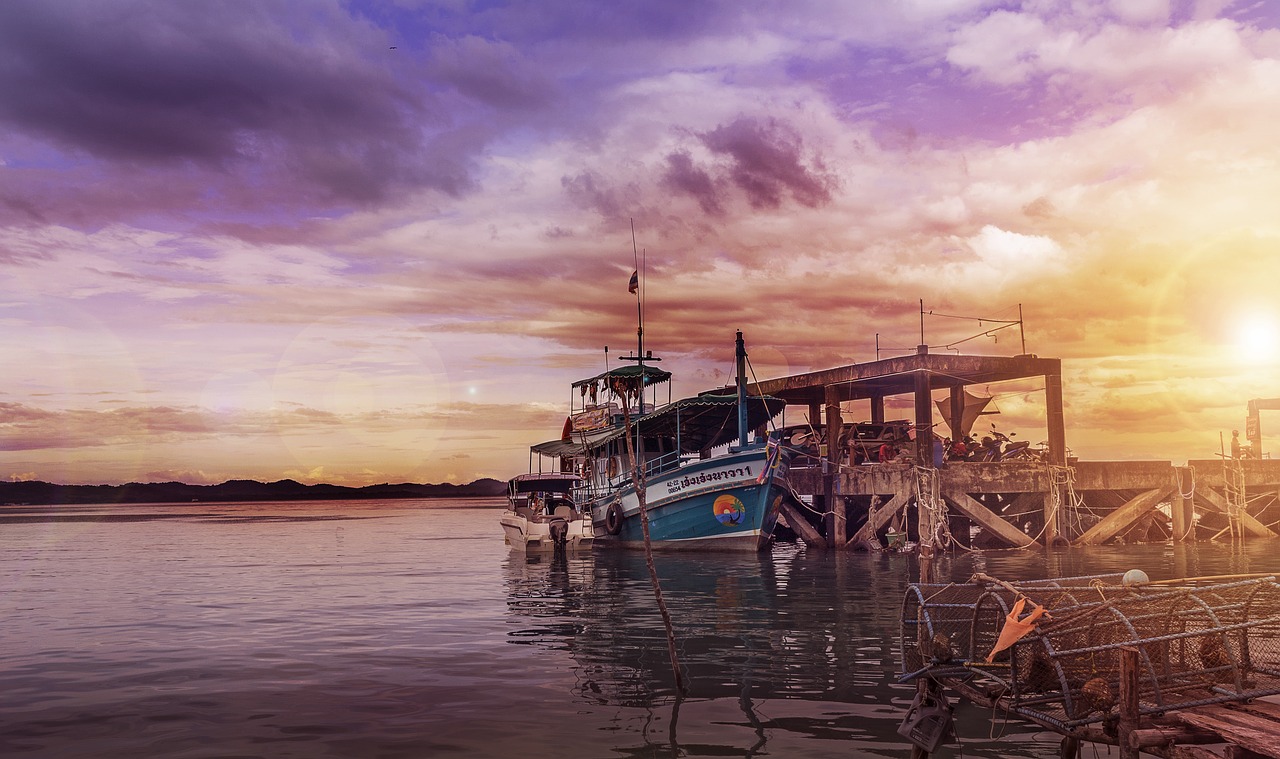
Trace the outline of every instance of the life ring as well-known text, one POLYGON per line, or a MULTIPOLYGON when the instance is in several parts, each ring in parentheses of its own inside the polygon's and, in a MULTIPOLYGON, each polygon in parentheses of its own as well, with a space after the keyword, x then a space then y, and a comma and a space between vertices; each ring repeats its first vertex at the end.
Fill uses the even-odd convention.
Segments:
POLYGON ((620 533, 623 525, 624 517, 620 503, 615 501, 608 507, 605 517, 605 525, 607 533, 615 536, 620 533))

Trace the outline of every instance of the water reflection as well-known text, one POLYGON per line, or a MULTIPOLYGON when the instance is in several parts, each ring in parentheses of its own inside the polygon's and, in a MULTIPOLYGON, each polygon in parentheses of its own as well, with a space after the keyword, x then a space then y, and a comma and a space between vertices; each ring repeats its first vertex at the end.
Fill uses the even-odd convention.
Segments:
MULTIPOLYGON (((785 746, 811 755, 901 755, 907 745, 895 732, 915 689, 897 684, 899 619, 904 588, 916 570, 914 560, 902 555, 832 554, 781 547, 765 555, 658 555, 656 563, 675 628, 679 658, 689 693, 678 699, 668 657, 664 631, 641 553, 615 550, 565 556, 511 554, 506 565, 510 643, 571 654, 575 700, 603 709, 617 709, 616 729, 638 733, 637 746, 617 740, 614 750, 629 756, 786 754, 785 746)), ((1020 723, 1005 725, 979 709, 961 707, 961 735, 972 740, 1002 733, 1020 737, 1020 748, 965 745, 965 753, 975 756, 1052 756, 1057 742, 1020 723)), ((967 576, 975 570, 971 556, 940 562, 942 571, 967 576)))
MULTIPOLYGON (((803 752, 806 756, 903 755, 908 745, 895 732, 915 690, 897 684, 899 617, 906 584, 919 580, 918 562, 906 555, 808 552, 799 547, 781 546, 763 555, 657 555, 656 564, 675 626, 679 658, 690 693, 677 699, 663 629, 641 552, 610 550, 558 557, 511 554, 506 565, 510 643, 568 653, 573 676, 572 697, 580 706, 604 712, 591 722, 610 732, 615 752, 627 756, 787 755, 803 752)), ((934 580, 963 582, 976 572, 1017 579, 1090 575, 1141 568, 1154 579, 1274 571, 1280 564, 1269 543, 1258 541, 1243 546, 1166 544, 1039 551, 1011 551, 950 555, 934 561, 934 580)), ((966 703, 957 705, 957 731, 967 757, 1057 756, 1059 736, 966 703)))

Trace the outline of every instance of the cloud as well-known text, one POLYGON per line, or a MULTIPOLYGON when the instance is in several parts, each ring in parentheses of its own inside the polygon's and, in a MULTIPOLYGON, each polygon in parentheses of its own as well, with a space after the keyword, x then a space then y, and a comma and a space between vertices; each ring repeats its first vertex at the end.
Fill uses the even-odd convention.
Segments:
POLYGON ((549 430, 562 422, 563 410, 528 404, 452 403, 433 408, 376 409, 342 414, 293 404, 270 410, 217 412, 197 407, 129 406, 107 410, 87 409, 48 410, 22 403, 0 401, 0 450, 10 451, 93 447, 135 443, 161 445, 187 438, 277 436, 316 434, 339 429, 367 430, 384 433, 402 430, 457 429, 481 436, 495 430, 549 430))
POLYGON ((48 411, 17 403, 0 403, 0 449, 11 451, 78 448, 116 445, 123 441, 144 438, 157 444, 183 436, 204 436, 215 432, 216 426, 208 416, 194 410, 162 406, 147 408, 128 407, 106 411, 85 410, 48 411))
MULTIPOLYGON (((301 200, 360 205, 384 198, 394 189, 425 187, 456 194, 467 186, 468 140, 450 133, 449 118, 428 93, 403 79, 379 29, 343 13, 337 4, 312 3, 305 13, 294 13, 288 3, 220 6, 135 2, 111 6, 57 1, 37 4, 7 3, 0 7, 0 44, 8 51, 0 65, 0 121, 13 134, 54 147, 62 154, 51 159, 64 172, 74 163, 94 193, 105 168, 132 169, 144 195, 160 191, 146 186, 161 176, 170 187, 204 179, 203 201, 233 206, 294 205, 301 200), (281 193, 282 185, 292 186, 292 198, 281 193)), ((8 171, 38 185, 18 196, 16 186, 8 189, 10 209, 31 217, 31 200, 57 178, 37 166, 17 164, 8 171)))
POLYGON ((1050 32, 1046 24, 1035 15, 1001 10, 957 31, 954 42, 947 53, 947 60, 953 65, 974 71, 993 83, 1007 85, 1022 81, 1032 74, 1039 72, 1039 49, 1049 43, 1050 32))
POLYGON ((835 179, 827 173, 818 160, 812 160, 808 166, 802 154, 802 142, 799 134, 776 120, 759 121, 749 118, 741 118, 701 135, 702 142, 713 153, 730 159, 729 177, 747 196, 751 207, 775 209, 782 205, 784 193, 800 204, 812 208, 830 201, 835 179))
POLYGON ((990 83, 1005 86, 1037 81, 1046 84, 1046 97, 1078 97, 1087 93, 1103 100, 1121 95, 1140 103, 1167 98, 1169 92, 1215 76, 1220 72, 1243 63, 1248 58, 1239 23, 1228 19, 1190 20, 1180 25, 1165 26, 1170 13, 1166 2, 1078 4, 1067 10, 1050 3, 1021 10, 999 10, 957 28, 946 56, 948 62, 990 83))
POLYGON ((499 110, 525 110, 546 107, 556 95, 556 87, 528 62, 516 47, 507 42, 486 40, 472 35, 453 40, 437 34, 431 46, 430 70, 443 82, 453 86, 462 94, 499 110))
POLYGON ((697 200, 699 206, 706 215, 718 217, 724 215, 725 211, 721 202, 715 181, 707 171, 694 165, 693 160, 688 152, 676 152, 668 156, 668 168, 663 181, 676 191, 690 196, 697 200))

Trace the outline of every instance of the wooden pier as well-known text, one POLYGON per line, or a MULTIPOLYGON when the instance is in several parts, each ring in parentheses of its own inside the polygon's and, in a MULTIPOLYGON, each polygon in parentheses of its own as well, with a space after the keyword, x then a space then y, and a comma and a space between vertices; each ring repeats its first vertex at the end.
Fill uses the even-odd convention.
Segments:
MULTIPOLYGON (((808 543, 821 547, 867 549, 881 546, 891 526, 905 524, 915 541, 920 539, 921 504, 936 517, 936 526, 924 515, 928 539, 920 544, 945 548, 946 540, 992 548, 1213 539, 1274 538, 1280 529, 1280 459, 1228 459, 1186 461, 1081 461, 1067 456, 1061 361, 1029 355, 1006 357, 931 354, 921 345, 916 354, 758 382, 748 392, 772 395, 808 408, 808 418, 826 433, 820 456, 793 464, 789 480, 797 493, 812 503, 812 511, 789 507, 786 517, 808 543), (943 416, 952 430, 963 428, 967 387, 1022 380, 1042 381, 1048 446, 1039 460, 988 462, 948 461, 937 467, 932 444, 936 404, 947 410, 943 416), (843 403, 867 401, 871 423, 884 423, 886 397, 912 395, 914 414, 910 424, 918 441, 911 460, 886 463, 858 463, 852 451, 842 444, 843 403), (940 389, 948 392, 946 398, 933 398, 940 389)), ((1250 440, 1262 441, 1255 419, 1251 419, 1250 440)))

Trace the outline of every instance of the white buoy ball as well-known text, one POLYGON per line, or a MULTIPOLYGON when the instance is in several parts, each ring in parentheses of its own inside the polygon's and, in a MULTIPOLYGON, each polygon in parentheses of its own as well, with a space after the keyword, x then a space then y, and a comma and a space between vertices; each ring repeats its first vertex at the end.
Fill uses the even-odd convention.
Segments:
POLYGON ((1130 586, 1142 584, 1149 582, 1149 577, 1144 571, 1137 569, 1132 569, 1124 573, 1122 580, 1122 585, 1126 586, 1130 586))

